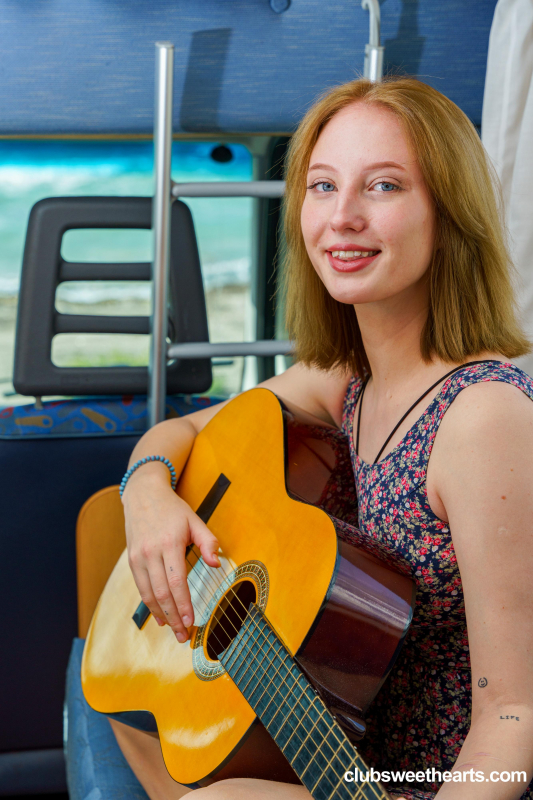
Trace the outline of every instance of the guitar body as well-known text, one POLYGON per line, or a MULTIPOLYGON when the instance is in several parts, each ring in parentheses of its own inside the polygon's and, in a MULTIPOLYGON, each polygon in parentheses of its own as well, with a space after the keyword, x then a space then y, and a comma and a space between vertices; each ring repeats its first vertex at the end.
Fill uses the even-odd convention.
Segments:
POLYGON ((258 717, 218 659, 242 625, 249 603, 255 603, 353 742, 364 734, 364 713, 392 666, 411 619, 414 596, 412 581, 356 547, 339 539, 334 518, 321 509, 288 495, 287 477, 299 458, 310 452, 329 476, 334 465, 326 459, 319 440, 314 448, 297 436, 287 434, 287 419, 277 398, 268 390, 256 389, 235 398, 199 433, 176 491, 194 510, 211 504, 208 525, 221 544, 221 569, 208 568, 191 547, 188 579, 196 615, 190 641, 180 645, 167 625, 160 628, 151 617, 140 627, 131 619, 140 602, 124 551, 116 565, 97 606, 87 638, 82 668, 82 683, 87 702, 99 712, 112 713, 145 710, 155 717, 165 763, 171 776, 180 783, 190 783, 215 775, 219 778, 244 775, 289 781, 298 779, 258 721, 258 717))

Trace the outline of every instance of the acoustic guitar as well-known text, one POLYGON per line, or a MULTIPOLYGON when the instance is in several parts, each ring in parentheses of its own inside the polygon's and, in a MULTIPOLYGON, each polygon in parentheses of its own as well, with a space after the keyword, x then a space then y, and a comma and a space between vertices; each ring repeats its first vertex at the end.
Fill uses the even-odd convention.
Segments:
POLYGON ((88 704, 106 714, 142 712, 156 724, 166 768, 175 780, 183 784, 243 776, 302 783, 317 800, 387 799, 385 788, 374 782, 345 782, 346 771, 368 771, 355 746, 365 732, 364 714, 391 669, 411 621, 414 604, 414 582, 351 541, 354 528, 339 519, 345 491, 354 494, 353 473, 343 489, 349 455, 342 433, 300 423, 267 389, 254 389, 235 398, 210 421, 197 437, 176 491, 206 522, 221 544, 219 570, 206 566, 195 546, 187 548, 188 580, 196 616, 189 641, 179 644, 168 626, 159 627, 139 598, 124 551, 103 591, 89 628, 82 665, 82 685, 88 704))

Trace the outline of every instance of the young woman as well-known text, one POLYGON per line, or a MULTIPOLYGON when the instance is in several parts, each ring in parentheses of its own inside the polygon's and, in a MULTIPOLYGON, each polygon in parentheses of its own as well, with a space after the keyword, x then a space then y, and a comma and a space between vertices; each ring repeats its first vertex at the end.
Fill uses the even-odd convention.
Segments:
MULTIPOLYGON (((489 168, 475 129, 456 105, 430 87, 409 78, 374 84, 361 79, 332 90, 309 111, 292 140, 288 163, 285 214, 287 239, 286 304, 289 330, 297 342, 298 362, 283 374, 263 383, 287 402, 345 430, 352 447, 362 537, 405 561, 417 586, 417 604, 409 634, 394 668, 369 712, 367 735, 358 748, 368 764, 380 770, 453 770, 454 781, 389 784, 391 796, 425 800, 515 800, 533 797, 528 787, 533 769, 533 381, 508 360, 530 350, 516 320, 509 263, 489 168), (506 776, 524 770, 521 782, 506 776)), ((157 461, 139 468, 128 481, 124 496, 130 564, 142 598, 162 624, 169 624, 180 642, 186 641, 193 614, 185 576, 184 547, 194 541, 210 566, 217 566, 217 541, 195 514, 170 488, 168 469, 157 461)), ((165 771, 157 739, 112 721, 120 746, 152 800, 171 800, 192 791, 173 782, 165 771)), ((168 457, 180 473, 197 434, 221 406, 153 427, 138 443, 131 460, 154 454, 168 457)), ((302 787, 256 780, 233 780, 198 789, 198 800, 271 798, 302 800, 311 795, 302 787)))

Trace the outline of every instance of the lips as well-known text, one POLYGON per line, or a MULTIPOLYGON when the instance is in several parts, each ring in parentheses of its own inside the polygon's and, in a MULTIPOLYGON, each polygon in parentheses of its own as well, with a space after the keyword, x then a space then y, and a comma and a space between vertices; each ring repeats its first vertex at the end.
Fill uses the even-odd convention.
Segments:
POLYGON ((360 257, 370 257, 377 254, 380 251, 376 250, 356 250, 354 247, 349 249, 331 249, 327 252, 331 252, 334 258, 339 258, 342 260, 349 260, 360 257))
POLYGON ((335 271, 344 273, 358 271, 363 269, 373 262, 379 255, 381 251, 373 249, 358 247, 352 245, 349 247, 344 246, 342 247, 336 246, 329 248, 326 252, 330 265, 335 271))

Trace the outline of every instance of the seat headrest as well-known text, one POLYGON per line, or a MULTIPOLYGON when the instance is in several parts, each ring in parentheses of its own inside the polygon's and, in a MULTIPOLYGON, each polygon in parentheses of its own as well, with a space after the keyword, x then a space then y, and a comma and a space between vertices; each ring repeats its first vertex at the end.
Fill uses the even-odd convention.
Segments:
MULTIPOLYGON (((122 280, 135 281, 151 279, 151 263, 74 263, 64 261, 61 255, 62 238, 67 230, 79 228, 152 228, 152 200, 144 197, 58 197, 41 200, 33 206, 29 218, 23 260, 16 332, 14 374, 13 382, 17 393, 31 396, 62 395, 141 394, 148 392, 148 367, 57 367, 51 360, 52 339, 58 333, 150 333, 149 316, 141 317, 60 314, 55 309, 56 288, 63 281, 122 280)), ((170 283, 169 300, 169 338, 172 343, 208 341, 207 317, 197 244, 191 212, 183 202, 174 201, 171 212, 170 283)), ((167 392, 192 394, 206 391, 212 383, 210 359, 176 361, 167 367, 167 392)))

